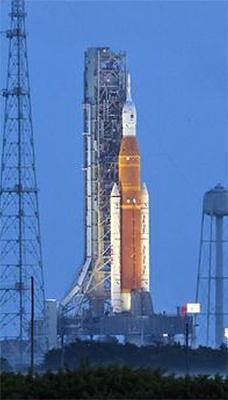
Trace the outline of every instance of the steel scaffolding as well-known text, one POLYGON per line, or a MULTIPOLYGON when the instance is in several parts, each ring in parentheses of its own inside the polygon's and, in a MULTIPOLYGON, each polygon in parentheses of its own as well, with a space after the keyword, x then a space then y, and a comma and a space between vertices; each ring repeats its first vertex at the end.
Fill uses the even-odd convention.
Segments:
POLYGON ((84 99, 83 103, 84 115, 84 166, 85 188, 85 262, 79 269, 73 282, 63 300, 62 305, 66 311, 73 310, 79 314, 82 310, 82 304, 86 303, 94 315, 102 315, 108 306, 110 297, 110 194, 114 182, 118 182, 118 157, 122 133, 122 108, 126 98, 126 52, 115 53, 105 46, 100 48, 89 48, 85 53, 84 84, 84 99))

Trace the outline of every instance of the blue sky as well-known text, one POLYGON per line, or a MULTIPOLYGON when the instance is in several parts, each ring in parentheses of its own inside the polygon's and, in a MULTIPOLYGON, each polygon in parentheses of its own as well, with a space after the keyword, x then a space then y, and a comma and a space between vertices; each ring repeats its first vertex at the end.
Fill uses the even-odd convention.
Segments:
MULTIPOLYGON (((151 290, 156 311, 175 312, 176 306, 194 300, 195 292, 203 193, 219 182, 227 186, 227 1, 54 1, 31 0, 26 3, 28 14, 27 23, 30 73, 34 129, 37 160, 37 172, 40 191, 40 210, 46 290, 46 296, 61 299, 77 267, 83 260, 84 223, 83 218, 83 148, 81 103, 83 98, 83 74, 84 52, 87 47, 98 46, 108 46, 115 51, 126 50, 132 79, 132 92, 138 115, 137 135, 141 156, 142 181, 146 181, 150 194, 151 290)), ((6 39, 1 35, 1 88, 5 88, 8 45, 6 39)), ((1 31, 9 28, 9 0, 1 0, 1 31)))

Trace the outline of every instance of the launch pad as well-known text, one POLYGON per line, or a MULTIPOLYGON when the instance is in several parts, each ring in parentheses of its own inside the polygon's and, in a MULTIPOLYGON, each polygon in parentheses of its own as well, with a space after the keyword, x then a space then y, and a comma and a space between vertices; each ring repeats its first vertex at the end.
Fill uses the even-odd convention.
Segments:
POLYGON ((101 318, 93 318, 89 312, 84 314, 82 318, 77 317, 73 318, 59 319, 58 334, 65 338, 64 341, 69 343, 77 339, 92 339, 97 337, 101 340, 106 340, 113 337, 122 338, 121 341, 133 343, 139 346, 141 345, 158 344, 167 343, 171 344, 179 340, 177 335, 181 335, 184 337, 186 334, 186 324, 188 324, 189 330, 189 334, 193 335, 193 322, 192 317, 185 317, 184 319, 179 315, 156 314, 148 315, 133 315, 130 313, 119 313, 115 315, 105 315, 101 318))

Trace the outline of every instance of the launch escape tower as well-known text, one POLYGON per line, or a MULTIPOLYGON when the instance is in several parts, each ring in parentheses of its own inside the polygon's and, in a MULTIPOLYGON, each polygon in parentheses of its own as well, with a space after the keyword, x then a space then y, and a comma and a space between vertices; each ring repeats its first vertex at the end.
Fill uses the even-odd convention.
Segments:
POLYGON ((27 34, 25 24, 26 14, 24 0, 11 0, 11 28, 5 33, 9 41, 9 53, 6 89, 2 92, 5 99, 5 113, 3 135, 0 192, 0 278, 1 282, 0 293, 0 315, 2 355, 7 357, 12 364, 22 365, 27 363, 29 359, 30 349, 31 287, 31 277, 33 277, 35 290, 34 295, 35 308, 34 312, 35 324, 35 361, 40 357, 45 349, 45 300, 40 231, 37 183, 32 120, 28 62, 28 55, 26 39, 27 34))
POLYGON ((110 303, 110 258, 111 254, 110 243, 110 198, 113 182, 118 182, 118 157, 122 133, 122 110, 126 97, 126 52, 115 53, 107 47, 100 48, 89 48, 85 53, 84 84, 84 99, 83 103, 84 115, 84 163, 85 185, 85 254, 84 263, 79 270, 62 303, 65 313, 73 311, 80 314, 83 305, 88 304, 93 315, 102 315, 110 303))
POLYGON ((228 244, 227 227, 228 205, 228 190, 218 184, 211 190, 205 193, 203 201, 203 208, 201 228, 200 248, 199 257, 198 271, 196 295, 196 302, 201 304, 201 312, 197 316, 196 321, 198 344, 206 344, 207 346, 218 347, 225 341, 224 331, 228 326, 228 271, 227 267, 228 257, 228 244))

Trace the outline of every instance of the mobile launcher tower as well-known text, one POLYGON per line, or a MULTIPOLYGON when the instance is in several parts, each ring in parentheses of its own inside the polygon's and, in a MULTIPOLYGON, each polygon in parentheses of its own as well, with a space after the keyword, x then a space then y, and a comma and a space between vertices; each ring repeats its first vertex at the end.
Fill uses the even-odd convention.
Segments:
POLYGON ((85 56, 84 83, 84 100, 83 104, 84 114, 84 166, 85 198, 85 252, 84 262, 77 274, 62 303, 64 310, 67 314, 72 311, 81 314, 82 310, 88 308, 94 316, 103 315, 105 310, 110 307, 110 277, 111 269, 110 260, 111 254, 110 231, 110 198, 113 182, 118 182, 118 157, 122 133, 122 110, 126 95, 126 53, 115 54, 107 48, 91 48, 86 51, 85 56))
MULTIPOLYGON (((140 184, 140 158, 136 137, 136 109, 131 97, 130 79, 126 72, 126 56, 125 52, 115 53, 106 47, 88 49, 85 53, 84 88, 84 162, 85 184, 85 256, 83 265, 79 269, 61 304, 58 330, 61 335, 67 335, 71 341, 73 337, 89 335, 124 335, 127 340, 144 342, 144 337, 157 337, 166 331, 172 337, 177 333, 183 333, 185 325, 180 316, 154 315, 149 288, 149 197, 146 186, 140 184)), ((186 317, 189 321, 191 326, 191 318, 186 317)))

